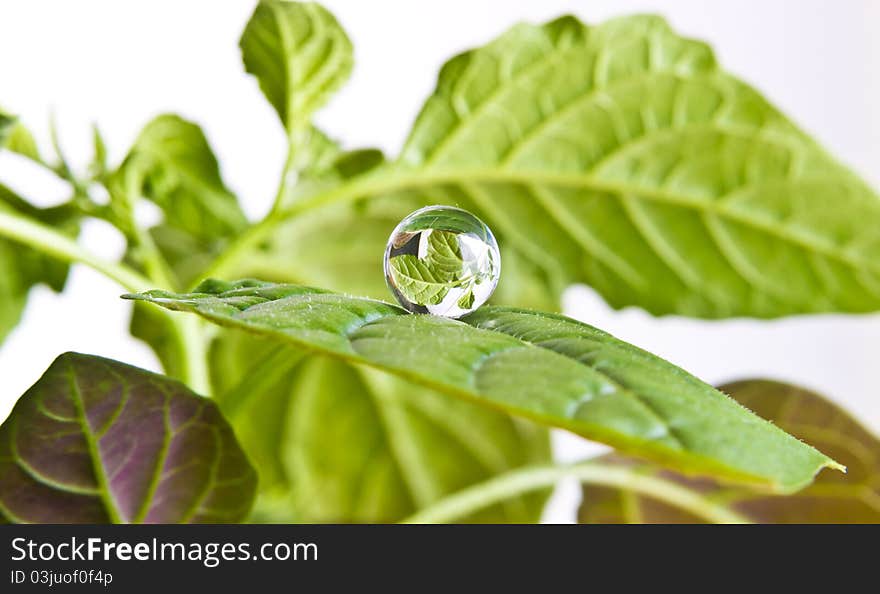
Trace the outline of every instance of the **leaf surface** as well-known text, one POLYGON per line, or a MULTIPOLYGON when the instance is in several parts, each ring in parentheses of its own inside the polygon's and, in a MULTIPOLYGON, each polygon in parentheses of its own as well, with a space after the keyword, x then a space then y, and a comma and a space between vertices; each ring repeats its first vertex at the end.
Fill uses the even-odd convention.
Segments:
MULTIPOLYGON (((549 440, 543 429, 478 406, 444 396, 426 388, 362 366, 307 353, 278 340, 228 329, 215 343, 211 353, 215 399, 233 425, 246 452, 260 472, 260 494, 252 517, 257 521, 284 522, 393 522, 401 519, 444 496, 513 468, 549 462, 549 440)), ((538 493, 512 499, 472 517, 471 522, 538 522, 546 494, 538 493)))
POLYGON ((128 201, 143 197, 153 202, 161 209, 164 219, 162 227, 186 236, 190 241, 202 243, 205 250, 209 244, 235 235, 247 227, 247 221, 234 194, 224 185, 217 160, 204 134, 198 126, 175 115, 166 114, 157 117, 144 127, 116 175, 112 188, 117 192, 126 194, 128 201))
POLYGON ((539 26, 518 25, 484 47, 456 56, 442 68, 435 92, 427 101, 397 162, 355 182, 346 194, 399 206, 414 194, 423 204, 450 204, 471 210, 490 225, 505 250, 541 273, 552 293, 576 281, 591 285, 614 307, 637 305, 653 313, 715 318, 746 316, 765 318, 799 313, 876 311, 880 306, 880 201, 871 188, 829 155, 756 91, 721 69, 706 44, 680 37, 659 17, 635 15, 590 27, 569 16, 539 26))
POLYGON ((162 291, 126 296, 178 310, 194 312, 214 322, 281 339, 316 352, 381 369, 442 392, 570 431, 690 472, 699 472, 787 491, 802 488, 822 467, 840 467, 832 460, 751 413, 716 390, 669 363, 594 328, 561 316, 497 307, 485 307, 459 321, 424 315, 411 315, 386 303, 348 297, 306 287, 249 281, 234 283, 207 280, 195 293, 178 295, 162 291))
POLYGON ((318 4, 267 0, 262 0, 257 6, 240 40, 243 61, 247 71, 256 77, 264 94, 274 108, 289 134, 298 134, 308 130, 309 116, 326 102, 330 95, 348 79, 353 63, 351 42, 332 14, 318 4))
POLYGON ((255 474, 214 403, 195 394, 176 381, 111 360, 68 352, 56 359, 40 380, 21 397, 7 420, 0 427, 0 515, 16 523, 224 523, 242 520, 249 510, 256 485, 255 474))

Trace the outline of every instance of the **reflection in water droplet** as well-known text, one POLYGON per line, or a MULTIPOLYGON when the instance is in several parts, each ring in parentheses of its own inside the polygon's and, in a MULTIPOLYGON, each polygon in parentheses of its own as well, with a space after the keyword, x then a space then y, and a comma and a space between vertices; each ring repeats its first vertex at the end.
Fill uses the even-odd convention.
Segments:
POLYGON ((485 303, 493 293, 500 277, 501 263, 499 248, 491 230, 473 214, 461 209, 444 206, 430 206, 418 210, 405 217, 392 232, 385 250, 384 269, 387 283, 398 302, 408 311, 457 318, 475 310, 485 303))

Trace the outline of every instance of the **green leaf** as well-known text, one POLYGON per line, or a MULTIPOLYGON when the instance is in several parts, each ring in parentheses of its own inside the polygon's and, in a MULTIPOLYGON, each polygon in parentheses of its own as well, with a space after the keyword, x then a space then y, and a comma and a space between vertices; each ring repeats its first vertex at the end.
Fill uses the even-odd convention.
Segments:
POLYGON ((247 221, 235 197, 222 180, 217 160, 202 131, 198 126, 175 115, 163 115, 157 117, 144 127, 117 174, 112 186, 116 193, 124 193, 130 201, 142 196, 153 202, 162 210, 165 226, 186 234, 192 239, 203 243, 206 251, 211 249, 211 243, 239 234, 247 225, 247 221))
POLYGON ((0 146, 3 146, 12 128, 16 122, 16 119, 12 116, 0 110, 0 146))
POLYGON ((5 149, 19 154, 39 163, 43 162, 32 134, 14 116, 7 114, 0 110, 0 149, 5 149))
MULTIPOLYGON (((744 405, 771 420, 781 428, 819 447, 847 466, 847 474, 821 473, 813 484, 794 495, 776 496, 750 490, 726 487, 708 479, 695 480, 619 455, 604 456, 601 461, 626 467, 635 467, 647 475, 659 475, 688 487, 718 502, 726 503, 730 508, 757 523, 880 523, 880 441, 846 412, 820 395, 792 385, 766 380, 748 380, 725 385, 720 388, 744 405)), ((579 516, 583 523, 622 523, 635 521, 648 523, 699 522, 697 518, 677 508, 624 491, 594 486, 586 486, 579 516)))
POLYGON ((263 92, 278 114, 289 135, 307 130, 311 113, 325 104, 331 94, 347 80, 353 66, 352 45, 333 15, 318 4, 263 0, 257 6, 239 42, 246 71, 256 77, 263 92))
MULTIPOLYGON (((169 266, 173 281, 180 287, 188 286, 199 278, 205 269, 248 224, 235 196, 223 183, 217 160, 201 129, 195 124, 174 115, 161 115, 146 125, 119 169, 111 175, 109 183, 113 204, 121 221, 130 220, 136 199, 142 197, 152 201, 161 209, 163 220, 148 231, 150 238, 169 266)), ((181 364, 186 361, 175 333, 180 331, 162 317, 141 307, 135 307, 130 326, 132 335, 146 342, 155 350, 167 374, 180 378, 181 364)), ((129 248, 127 260, 143 268, 141 253, 129 248)), ((100 162, 103 143, 96 132, 96 157, 100 162)))
POLYGON ((411 302, 423 305, 438 304, 443 300, 451 289, 473 284, 473 277, 462 278, 464 264, 456 233, 446 231, 434 230, 428 233, 425 256, 421 258, 416 255, 406 254, 393 257, 389 260, 390 272, 398 289, 411 302))
POLYGON ((347 297, 312 288, 247 281, 233 283, 206 281, 195 293, 178 295, 162 291, 126 296, 178 310, 194 312, 217 323, 271 336, 319 353, 381 369, 436 390, 595 439, 679 469, 760 485, 779 491, 791 491, 807 485, 820 468, 840 465, 756 416, 717 391, 669 363, 582 323, 551 314, 486 306, 460 321, 424 315, 409 315, 399 308, 381 302, 347 297))
MULTIPOLYGON (((476 483, 506 468, 550 461, 546 432, 498 413, 443 398, 430 390, 388 376, 382 379, 386 389, 379 394, 361 379, 370 370, 312 357, 303 361, 297 347, 282 349, 276 341, 252 338, 239 331, 225 330, 214 340, 210 356, 214 396, 227 412, 245 448, 260 472, 261 482, 254 518, 261 521, 394 521, 412 513, 427 500, 476 483), (409 412, 397 416, 397 428, 413 439, 415 459, 427 461, 425 466, 406 466, 398 461, 412 458, 393 456, 390 440, 374 407, 377 397, 409 412), (486 438, 461 436, 459 414, 475 419, 486 438), (332 366, 333 373, 322 378, 307 370, 332 366), (335 381, 344 384, 345 392, 337 391, 335 381), (325 402, 329 406, 305 406, 325 402)), ((283 225, 239 262, 237 273, 287 282, 306 277, 347 284, 344 288, 354 293, 387 294, 382 272, 382 253, 391 230, 401 219, 395 204, 372 202, 307 212, 283 225)), ((315 161, 305 171, 299 183, 331 187, 382 164, 382 153, 369 149, 342 152, 328 141, 325 160, 315 161)), ((514 500, 470 519, 477 521, 531 522, 538 519, 545 493, 514 500)))
MULTIPOLYGON (((59 293, 65 285, 69 266, 32 249, 11 241, 0 239, 0 344, 19 322, 31 288, 43 282, 59 293)), ((72 236, 79 232, 79 217, 75 209, 68 205, 43 209, 34 206, 0 183, 0 211, 10 211, 30 217, 72 236)), ((39 160, 35 144, 29 132, 13 117, 0 110, 0 150, 11 150, 39 160)))
MULTIPOLYGON (((327 208, 306 210, 299 216, 285 220, 257 246, 240 259, 230 274, 234 277, 258 277, 280 282, 310 283, 348 293, 378 297, 387 296, 387 288, 384 280, 382 256, 390 233, 404 215, 419 207, 421 201, 414 197, 405 201, 373 200, 337 204, 327 208)), ((353 178, 373 170, 382 165, 384 160, 381 152, 371 148, 346 152, 338 151, 329 163, 307 169, 295 189, 305 194, 334 188, 353 178)))
MULTIPOLYGON (((8 240, 0 239, 0 344, 19 322, 31 288, 38 284, 45 284, 57 292, 62 291, 65 285, 69 269, 68 265, 38 251, 8 240)), ((9 211, 25 215, 48 225, 70 236, 76 236, 79 230, 79 216, 76 210, 68 205, 42 209, 35 207, 20 197, 8 188, 0 184, 0 212, 9 211)))
MULTIPOLYGON (((286 522, 392 522, 400 519, 446 495, 515 467, 550 461, 547 433, 534 426, 462 401, 455 400, 372 369, 306 353, 283 342, 229 330, 215 343, 211 353, 215 399, 235 428, 237 436, 260 474, 260 491, 253 517, 257 521, 286 522)), ((482 522, 537 522, 546 493, 513 499, 469 519, 482 522)))
POLYGON ((441 71, 436 91, 427 101, 395 166, 371 173, 335 195, 390 200, 415 193, 426 203, 454 204, 471 210, 491 226, 505 250, 543 273, 551 291, 577 281, 591 285, 614 307, 638 305, 653 313, 715 318, 735 316, 772 317, 797 313, 875 311, 880 306, 880 199, 867 185, 831 157, 753 89, 720 69, 707 45, 680 37, 656 16, 618 18, 591 28, 568 16, 540 26, 518 25, 486 46, 452 58, 441 71))
POLYGON ((0 516, 18 523, 217 523, 241 521, 249 511, 256 485, 256 475, 235 440, 234 434, 212 402, 196 395, 178 382, 115 361, 68 352, 54 362, 39 381, 24 394, 0 429, 0 516))
POLYGON ((102 134, 96 123, 92 125, 93 148, 93 157, 89 167, 89 173, 95 179, 103 179, 108 171, 108 153, 106 143, 102 134))

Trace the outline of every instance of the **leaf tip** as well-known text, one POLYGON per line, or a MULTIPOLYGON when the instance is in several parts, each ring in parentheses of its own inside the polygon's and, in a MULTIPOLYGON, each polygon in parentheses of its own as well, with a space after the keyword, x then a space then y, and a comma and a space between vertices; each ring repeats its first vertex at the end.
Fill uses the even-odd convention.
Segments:
POLYGON ((830 459, 822 468, 829 468, 833 470, 839 471, 847 475, 847 468, 846 466, 835 461, 830 459))

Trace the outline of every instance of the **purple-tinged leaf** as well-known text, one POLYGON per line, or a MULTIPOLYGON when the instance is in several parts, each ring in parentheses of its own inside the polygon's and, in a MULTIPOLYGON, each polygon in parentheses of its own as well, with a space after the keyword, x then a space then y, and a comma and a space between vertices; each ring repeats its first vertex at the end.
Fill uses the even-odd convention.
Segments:
POLYGON ((179 382, 112 360, 68 352, 57 358, 40 380, 23 395, 0 428, 0 515, 13 522, 58 523, 224 523, 240 521, 248 513, 256 487, 256 475, 215 404, 197 395, 179 382))
MULTIPOLYGON (((638 466, 643 472, 672 480, 726 505, 746 518, 758 523, 790 524, 795 523, 880 523, 880 440, 845 411, 820 395, 796 386, 768 380, 745 380, 724 385, 719 388, 748 408, 777 424, 780 428, 814 445, 847 466, 847 473, 820 472, 814 483, 793 495, 785 496, 720 484, 712 479, 687 477, 634 458, 615 454, 602 457, 603 462, 628 466, 638 466)), ((621 489, 589 485, 584 487, 584 496, 578 517, 582 523, 694 523, 702 520, 680 509, 621 489)))

